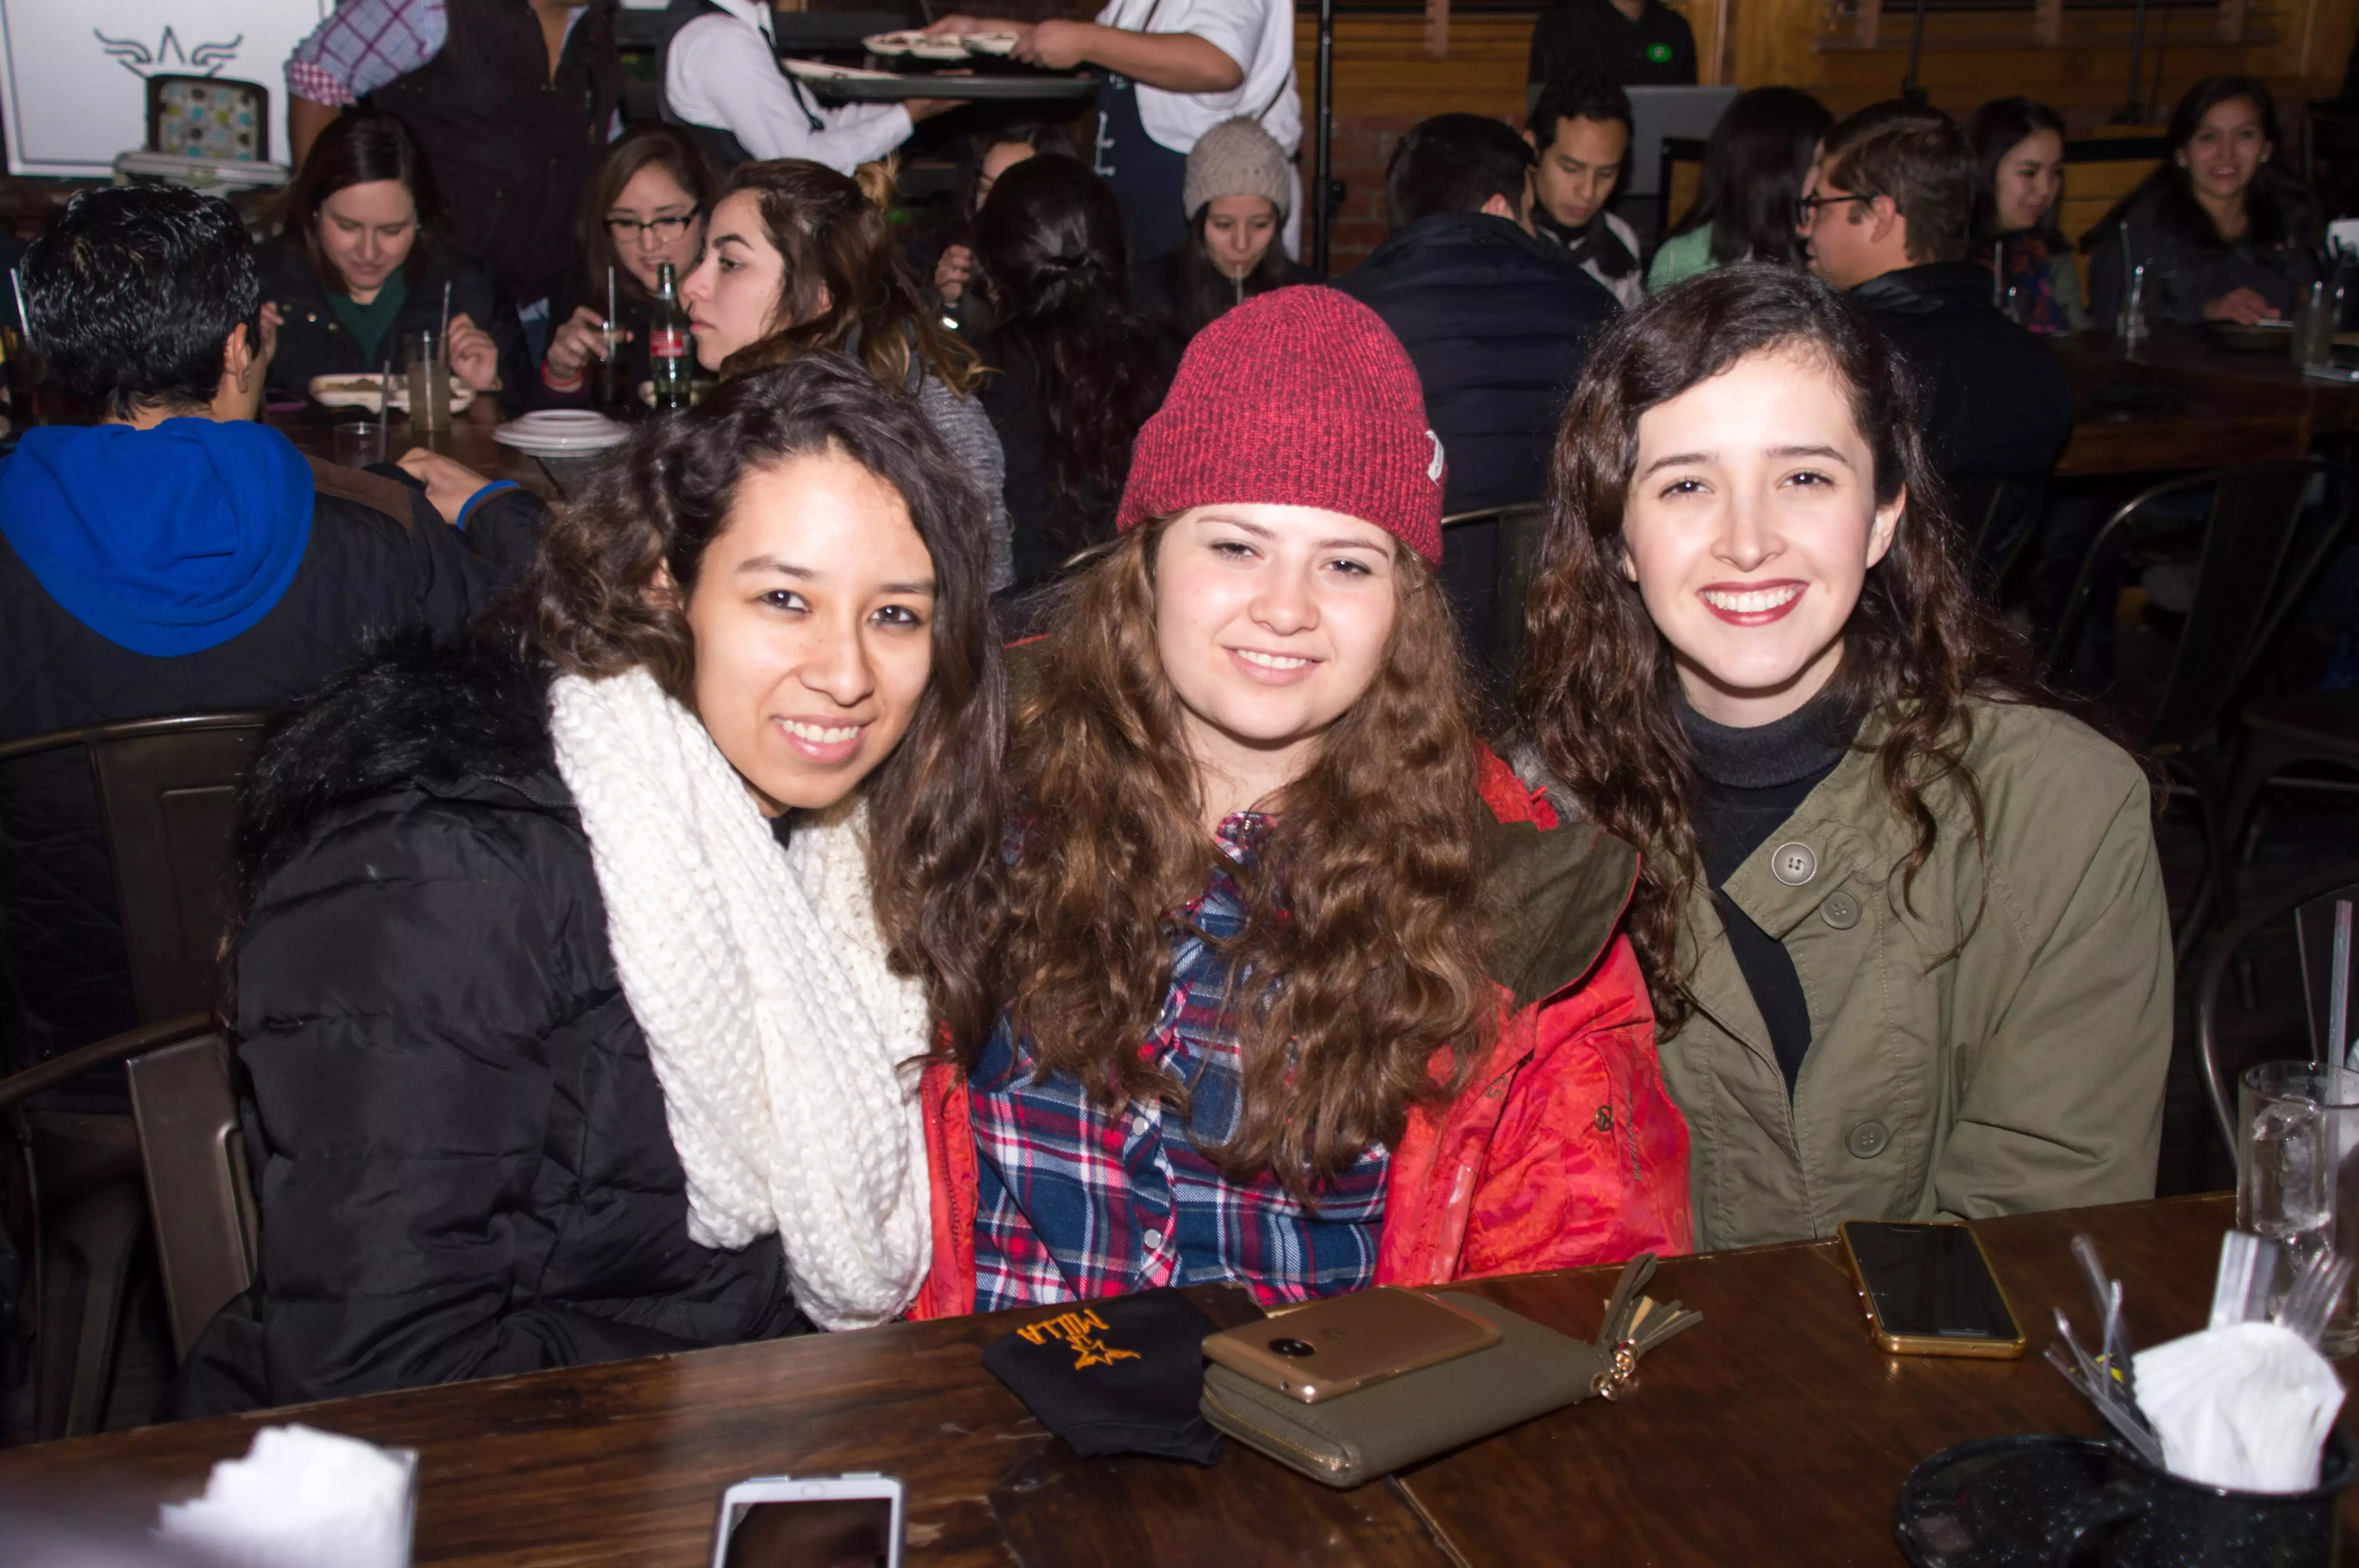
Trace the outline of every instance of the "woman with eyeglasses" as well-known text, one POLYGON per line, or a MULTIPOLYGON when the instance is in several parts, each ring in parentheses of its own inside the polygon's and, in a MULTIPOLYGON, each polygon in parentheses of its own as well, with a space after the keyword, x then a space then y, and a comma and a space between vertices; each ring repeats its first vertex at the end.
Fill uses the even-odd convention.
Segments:
POLYGON ((608 146, 591 182, 579 222, 585 270, 573 295, 552 301, 556 328, 538 373, 539 402, 560 406, 590 401, 592 369, 607 353, 608 278, 613 279, 614 351, 619 357, 625 384, 633 388, 650 378, 647 330, 660 265, 669 264, 677 279, 686 279, 702 255, 706 219, 719 193, 723 176, 699 138, 687 128, 666 123, 636 126, 608 146))
POLYGON ((342 115, 321 133, 283 200, 277 233, 260 256, 265 317, 277 327, 266 384, 272 399, 300 399, 316 378, 403 369, 407 333, 442 328, 447 314, 451 372, 479 394, 495 394, 510 411, 525 406, 534 376, 515 303, 484 264, 450 248, 431 174, 407 132, 390 114, 356 113, 342 115))

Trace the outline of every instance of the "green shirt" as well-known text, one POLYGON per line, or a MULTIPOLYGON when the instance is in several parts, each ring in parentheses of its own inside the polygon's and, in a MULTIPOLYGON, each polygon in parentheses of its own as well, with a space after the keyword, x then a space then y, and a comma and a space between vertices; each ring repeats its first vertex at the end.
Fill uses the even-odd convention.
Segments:
POLYGON ((1667 240, 1656 253, 1646 278, 1648 293, 1658 293, 1679 282, 1714 269, 1717 265, 1711 254, 1712 227, 1708 224, 1667 240))
POLYGON ((380 347, 406 301, 406 282, 402 270, 397 269, 379 288, 373 300, 366 304, 358 303, 346 293, 326 290, 326 301, 336 319, 350 331, 360 350, 364 366, 378 366, 380 347))

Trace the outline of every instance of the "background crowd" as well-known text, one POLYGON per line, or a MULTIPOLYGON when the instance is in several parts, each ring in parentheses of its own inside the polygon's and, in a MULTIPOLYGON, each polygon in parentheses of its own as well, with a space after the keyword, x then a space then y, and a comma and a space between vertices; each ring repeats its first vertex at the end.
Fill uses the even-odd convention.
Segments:
MULTIPOLYGON (((198 1412, 1229 1277, 1265 1300, 1826 1234, 1842 1218, 1972 1217, 2151 1195, 2171 1044, 2174 965, 2147 771, 2033 665, 2110 496, 2049 491, 2077 410, 2050 338, 2113 326, 2135 275, 2156 322, 2279 320, 2335 265, 2264 84, 2212 76, 2177 103, 2157 169, 2084 236, 2060 232, 2065 121, 2027 97, 1952 116, 1899 99, 1838 117, 1791 86, 1740 93, 1710 135, 1694 199, 1659 235, 1622 212, 1637 85, 1695 80, 1695 40, 1658 0, 1566 3, 1539 24, 1524 120, 1445 113, 1399 136, 1384 178, 1390 236, 1332 285, 1307 265, 1291 16, 1249 0, 1114 0, 1094 22, 935 21, 940 37, 1011 26, 1027 61, 1103 75, 1093 114, 962 132, 956 197, 911 226, 889 157, 951 103, 825 106, 779 68, 756 0, 676 5, 656 122, 625 124, 612 18, 603 5, 350 0, 288 64, 298 172, 259 238, 222 201, 171 186, 80 195, 16 267, 26 341, 92 422, 25 428, 0 473, 0 740, 172 712, 277 712, 244 790, 223 982, 261 1218, 257 1281, 206 1330, 176 1397, 198 1412), (669 278, 690 322, 701 401, 657 416, 558 505, 426 450, 360 471, 307 459, 256 414, 446 324, 451 373, 506 414, 592 406, 603 359, 647 382, 669 278), (1960 522, 2000 484, 2028 499, 1976 545, 1960 522)), ((132 1026, 121 907, 92 773, 63 752, 0 766, 0 1067, 26 1067, 132 1026)), ((77 1080, 54 1103, 119 1113, 120 1073, 77 1080)))

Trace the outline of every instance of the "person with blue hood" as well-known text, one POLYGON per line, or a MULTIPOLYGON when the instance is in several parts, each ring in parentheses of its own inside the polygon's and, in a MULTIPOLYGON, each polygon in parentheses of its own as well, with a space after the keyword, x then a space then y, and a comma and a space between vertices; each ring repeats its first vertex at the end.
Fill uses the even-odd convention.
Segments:
MULTIPOLYGON (((414 631, 446 637, 465 629, 535 550, 546 507, 513 486, 476 493, 448 524, 424 492, 392 478, 306 460, 280 432, 255 422, 271 348, 252 243, 229 204, 179 187, 144 186, 82 192, 26 255, 15 275, 29 339, 61 384, 100 414, 96 426, 27 428, 0 470, 0 741, 117 720, 204 711, 270 709, 308 690, 382 639, 414 631)), ((91 768, 71 749, 0 763, 0 1074, 135 1025, 129 975, 91 768)))

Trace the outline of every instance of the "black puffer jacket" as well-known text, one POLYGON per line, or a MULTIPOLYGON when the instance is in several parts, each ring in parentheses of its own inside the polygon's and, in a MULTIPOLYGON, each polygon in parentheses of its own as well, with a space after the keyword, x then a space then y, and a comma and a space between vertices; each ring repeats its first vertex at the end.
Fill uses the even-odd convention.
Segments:
POLYGON ((1444 509, 1451 513, 1538 500, 1560 416, 1582 370, 1591 341, 1619 309, 1614 300, 1562 247, 1533 237, 1506 220, 1475 211, 1433 214, 1397 231, 1337 287, 1374 308, 1408 350, 1420 377, 1429 420, 1444 445, 1448 467, 1444 509))
POLYGON ((777 1238, 726 1253, 689 1239, 684 1181, 645 1039, 617 979, 589 845, 550 750, 545 676, 505 656, 465 646, 443 652, 404 651, 344 674, 283 716, 259 754, 241 815, 240 873, 249 909, 236 956, 238 1055, 248 1079, 246 1133, 260 1208, 261 1263, 256 1287, 217 1316, 191 1354, 179 1407, 195 1415, 774 1337, 807 1326, 793 1306, 777 1238))
MULTIPOLYGON (((132 652, 81 622, 50 595, 4 537, 0 539, 0 741, 105 722, 179 714, 272 708, 308 690, 386 636, 419 628, 447 637, 469 625, 534 552, 548 513, 539 499, 522 490, 503 492, 475 509, 463 534, 447 525, 419 492, 389 479, 313 461, 316 499, 301 567, 277 603, 255 625, 210 649, 166 658, 132 652)), ((0 764, 0 1072, 16 1070, 137 1023, 97 793, 87 757, 78 750, 52 752, 0 764)))

